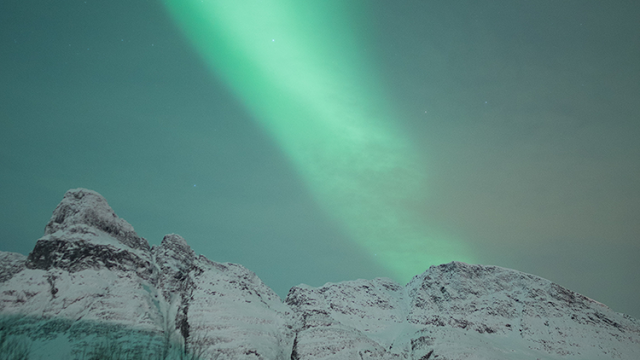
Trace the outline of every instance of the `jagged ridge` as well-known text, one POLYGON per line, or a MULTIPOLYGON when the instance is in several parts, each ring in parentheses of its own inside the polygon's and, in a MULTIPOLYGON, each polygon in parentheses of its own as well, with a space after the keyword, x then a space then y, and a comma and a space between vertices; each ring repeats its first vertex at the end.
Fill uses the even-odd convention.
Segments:
POLYGON ((41 358, 69 359, 106 336, 132 351, 167 359, 169 346, 177 345, 203 359, 323 359, 587 359, 591 358, 640 359, 640 328, 634 319, 614 312, 602 304, 536 276, 495 266, 470 265, 458 262, 431 267, 403 287, 390 279, 354 280, 315 288, 303 285, 292 288, 284 302, 253 273, 240 265, 214 262, 196 254, 178 234, 166 235, 158 247, 151 247, 125 220, 118 218, 102 196, 92 190, 74 189, 66 193, 29 256, 0 252, 0 313, 4 318, 0 331, 9 336, 23 335, 37 344, 41 358))

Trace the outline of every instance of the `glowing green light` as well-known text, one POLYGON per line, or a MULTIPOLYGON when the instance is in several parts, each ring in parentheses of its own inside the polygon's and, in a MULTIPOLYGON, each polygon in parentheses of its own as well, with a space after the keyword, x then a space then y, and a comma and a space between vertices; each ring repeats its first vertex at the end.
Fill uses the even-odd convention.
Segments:
POLYGON ((298 170, 318 203, 330 216, 341 223, 352 239, 369 252, 378 261, 393 271, 398 279, 403 281, 423 271, 430 265, 456 260, 470 262, 462 243, 433 232, 411 208, 424 197, 425 178, 420 160, 408 140, 394 124, 394 113, 387 102, 376 77, 375 68, 359 50, 358 43, 349 27, 358 10, 351 1, 223 0, 164 0, 168 9, 190 38, 217 76, 224 80, 254 116, 274 138, 298 170))

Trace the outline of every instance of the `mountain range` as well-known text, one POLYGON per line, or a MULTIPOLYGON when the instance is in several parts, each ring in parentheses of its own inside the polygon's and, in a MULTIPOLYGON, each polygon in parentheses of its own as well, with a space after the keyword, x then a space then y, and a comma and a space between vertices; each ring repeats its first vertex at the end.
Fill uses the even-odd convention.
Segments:
POLYGON ((543 278, 506 268, 454 262, 431 267, 404 286, 386 278, 328 283, 320 287, 301 285, 291 288, 284 301, 252 272, 239 264, 214 262, 194 252, 183 238, 175 234, 166 235, 159 246, 151 247, 130 224, 116 215, 102 196, 93 190, 70 189, 54 211, 44 233, 28 256, 0 251, 0 349, 0 359, 289 359, 293 360, 346 359, 627 359, 640 360, 640 325, 637 320, 543 278))

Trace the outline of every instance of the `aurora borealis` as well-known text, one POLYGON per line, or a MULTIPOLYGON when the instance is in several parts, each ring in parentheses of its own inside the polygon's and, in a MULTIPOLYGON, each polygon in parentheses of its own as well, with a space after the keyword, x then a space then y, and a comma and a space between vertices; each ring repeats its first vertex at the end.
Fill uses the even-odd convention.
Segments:
POLYGON ((541 276, 639 318, 640 194, 640 101, 639 5, 632 2, 607 3, 589 0, 549 1, 301 1, 187 1, 129 2, 125 0, 49 2, 0 2, 0 225, 3 230, 0 251, 30 252, 66 189, 81 187, 95 190, 153 246, 167 233, 180 233, 197 252, 215 261, 240 263, 250 269, 283 298, 289 288, 303 282, 313 286, 359 278, 390 277, 401 282, 435 264, 453 260, 503 266, 541 276))
POLYGON ((349 24, 359 19, 352 14, 360 13, 365 4, 354 2, 330 1, 297 3, 286 1, 252 2, 250 6, 242 2, 212 1, 165 1, 168 7, 216 74, 221 77, 277 142, 298 171, 321 208, 344 228, 347 234, 372 257, 390 270, 396 279, 406 282, 429 264, 439 264, 455 260, 473 262, 463 244, 429 229, 424 220, 406 209, 419 201, 425 188, 425 167, 407 136, 403 136, 393 119, 397 117, 383 92, 377 69, 359 49, 363 47, 351 32, 349 24))

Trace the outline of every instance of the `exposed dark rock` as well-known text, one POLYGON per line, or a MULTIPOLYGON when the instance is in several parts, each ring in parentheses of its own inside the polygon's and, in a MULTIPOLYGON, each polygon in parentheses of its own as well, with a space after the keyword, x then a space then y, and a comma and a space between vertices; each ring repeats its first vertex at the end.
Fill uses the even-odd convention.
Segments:
POLYGON ((58 268, 72 272, 76 272, 88 269, 99 269, 104 267, 111 270, 132 271, 147 277, 152 273, 153 269, 151 262, 138 256, 134 253, 130 251, 119 249, 109 245, 97 245, 83 241, 71 242, 63 240, 39 240, 34 249, 29 255, 26 262, 26 267, 32 269, 37 269, 48 270, 52 268, 58 268))
POLYGON ((8 280, 15 274, 19 273, 25 268, 26 256, 18 253, 6 252, 0 252, 0 283, 4 282, 8 280))

